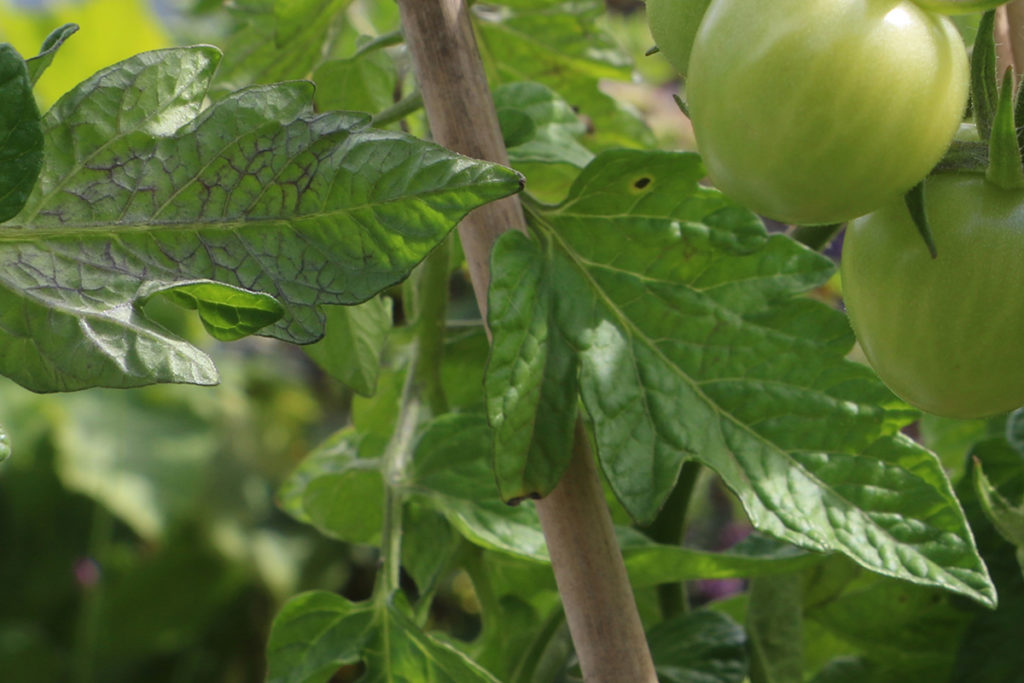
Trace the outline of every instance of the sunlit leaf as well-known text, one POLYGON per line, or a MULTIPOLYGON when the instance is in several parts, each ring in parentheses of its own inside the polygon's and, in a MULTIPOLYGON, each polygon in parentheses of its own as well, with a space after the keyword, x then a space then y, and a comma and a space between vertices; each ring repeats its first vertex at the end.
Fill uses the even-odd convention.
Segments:
POLYGON ((704 173, 697 156, 679 153, 618 151, 602 154, 581 174, 567 199, 556 207, 533 207, 530 218, 539 238, 555 246, 546 254, 550 285, 557 294, 557 325, 579 355, 581 394, 594 428, 598 453, 611 487, 628 511, 642 524, 651 520, 672 489, 684 460, 697 459, 717 472, 738 496, 755 527, 773 536, 815 551, 839 551, 879 573, 954 590, 989 604, 995 599, 992 585, 946 476, 935 457, 898 433, 916 414, 894 398, 867 368, 844 360, 853 340, 843 314, 800 295, 825 282, 834 269, 829 260, 781 235, 767 236, 758 218, 698 184, 704 173))
POLYGON ((317 115, 310 110, 312 85, 300 81, 238 91, 202 111, 204 98, 220 54, 211 47, 193 47, 144 53, 102 71, 69 93, 43 118, 47 152, 39 181, 24 209, 0 230, 0 306, 3 310, 0 371, 34 390, 68 390, 98 385, 132 386, 159 381, 211 383, 218 377, 208 357, 148 319, 137 305, 147 292, 202 279, 272 296, 284 309, 282 318, 260 332, 300 344, 316 340, 323 332, 322 304, 355 304, 403 278, 471 208, 518 189, 519 180, 512 171, 461 157, 405 135, 368 129, 366 116, 339 112, 317 115))

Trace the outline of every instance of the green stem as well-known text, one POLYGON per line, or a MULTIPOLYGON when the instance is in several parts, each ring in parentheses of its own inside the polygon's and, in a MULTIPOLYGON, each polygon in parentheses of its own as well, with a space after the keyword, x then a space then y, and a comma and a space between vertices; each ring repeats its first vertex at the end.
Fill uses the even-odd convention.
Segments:
MULTIPOLYGON (((102 604, 102 580, 94 586, 83 586, 83 595, 75 628, 75 638, 73 647, 74 679, 76 683, 90 683, 95 680, 94 665, 100 615, 102 604)), ((114 518, 106 508, 97 504, 94 508, 91 521, 88 545, 89 557, 96 561, 107 556, 114 529, 114 518)))
POLYGON ((450 239, 446 239, 430 254, 413 275, 409 291, 412 314, 416 328, 416 348, 412 375, 414 392, 425 401, 434 415, 444 414, 449 410, 441 379, 441 370, 444 348, 449 289, 450 239))
POLYGON ((354 54, 355 57, 361 56, 372 51, 401 44, 404 40, 401 30, 397 30, 378 36, 358 47, 354 54))
POLYGON ((371 126, 379 128, 394 123, 417 111, 423 107, 423 98, 421 92, 417 91, 404 97, 393 105, 379 112, 372 117, 371 126))
POLYGON ((385 452, 383 470, 385 486, 385 498, 384 517, 381 535, 381 575, 375 590, 375 597, 385 600, 400 589, 402 526, 402 513, 406 495, 406 481, 416 430, 420 415, 421 403, 414 389, 412 378, 415 374, 415 366, 409 370, 403 391, 400 410, 394 433, 385 452))
MULTIPOLYGON (((677 483, 655 521, 645 530, 648 536, 658 543, 676 545, 682 543, 690 501, 702 467, 697 461, 689 460, 683 464, 677 483)), ((688 610, 688 598, 685 584, 681 582, 659 585, 657 589, 659 606, 664 620, 688 610)))

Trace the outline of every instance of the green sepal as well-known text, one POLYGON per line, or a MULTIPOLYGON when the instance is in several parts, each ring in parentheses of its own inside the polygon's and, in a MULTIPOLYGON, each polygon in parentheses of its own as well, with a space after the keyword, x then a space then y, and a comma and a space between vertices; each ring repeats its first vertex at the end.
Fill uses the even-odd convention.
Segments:
POLYGON ((1014 80, 1012 68, 1005 71, 989 139, 989 163, 986 173, 987 180, 1004 189, 1024 188, 1024 171, 1015 123, 1013 94, 1014 80))
POLYGON ((971 94, 971 104, 981 140, 987 140, 990 136, 998 98, 994 33, 995 11, 988 11, 982 17, 979 23, 977 35, 972 51, 970 88, 971 94))
POLYGON ((673 98, 675 102, 684 115, 690 118, 690 114, 688 106, 686 102, 680 95, 673 93, 673 98))
POLYGON ((937 258, 937 250, 926 214, 924 192, 924 181, 921 181, 903 196, 912 219, 927 247, 933 259, 937 258))

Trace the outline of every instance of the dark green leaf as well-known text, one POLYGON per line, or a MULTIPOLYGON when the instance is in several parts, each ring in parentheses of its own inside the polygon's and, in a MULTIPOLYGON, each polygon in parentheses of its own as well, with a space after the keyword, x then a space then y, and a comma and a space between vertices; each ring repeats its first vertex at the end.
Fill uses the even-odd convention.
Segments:
POLYGON ((556 202, 564 196, 578 172, 592 159, 594 155, 579 141, 586 135, 586 125, 570 105, 551 89, 538 82, 515 82, 502 85, 494 89, 494 97, 503 129, 511 165, 526 176, 530 193, 542 201, 556 202), (520 121, 515 131, 510 130, 511 121, 520 121))
POLYGON ((754 535, 726 551, 716 552, 646 542, 635 532, 624 535, 620 529, 620 543, 631 583, 636 587, 650 586, 688 580, 722 578, 747 578, 793 572, 819 563, 825 556, 800 550, 792 546, 754 535))
POLYGON ((663 683, 742 683, 747 675, 747 639, 742 627, 725 615, 717 612, 701 610, 681 615, 658 624, 648 631, 647 637, 659 679, 663 683))
POLYGON ((359 305, 343 307, 332 306, 325 309, 325 336, 321 341, 301 348, 330 375, 363 396, 372 396, 376 392, 381 356, 388 334, 392 327, 392 300, 388 297, 380 296, 359 305))
POLYGON ((48 150, 45 167, 24 211, 0 231, 0 303, 5 315, 0 343, 1 371, 34 390, 68 390, 97 385, 132 386, 159 381, 213 383, 217 376, 207 356, 146 319, 136 304, 142 295, 156 287, 206 279, 271 295, 284 307, 284 317, 263 332, 292 342, 314 342, 324 331, 320 304, 357 304, 403 278, 471 208, 518 189, 519 178, 509 170, 460 157, 410 137, 366 128, 367 117, 346 113, 313 114, 310 110, 311 84, 299 82, 251 88, 234 94, 199 112, 219 55, 212 47, 196 47, 144 53, 100 72, 61 99, 44 119, 48 150))
POLYGON ((445 682, 472 683, 499 683, 496 679, 462 652, 422 631, 408 616, 404 607, 389 603, 378 624, 374 639, 369 644, 365 655, 367 668, 364 677, 359 680, 365 683, 391 683, 408 682, 441 683, 445 682))
POLYGON ((847 645, 847 652, 863 655, 875 672, 865 680, 890 682, 946 680, 955 658, 958 644, 970 619, 970 614, 957 607, 949 597, 935 590, 885 578, 866 575, 849 584, 838 597, 807 607, 807 626, 822 627, 847 645))
POLYGON ((548 559, 545 543, 534 508, 529 503, 510 507, 500 501, 491 463, 491 431, 484 416, 449 414, 436 419, 427 426, 415 449, 410 483, 417 502, 440 512, 468 540, 480 546, 525 558, 543 561, 548 559))
POLYGON ((31 84, 35 85, 44 71, 49 67, 55 56, 57 51, 66 40, 79 29, 77 24, 70 23, 62 26, 50 33, 44 41, 39 54, 27 60, 26 63, 31 84))
POLYGON ((798 683, 803 680, 803 619, 802 578, 798 573, 785 575, 756 577, 751 582, 746 628, 751 640, 752 661, 751 666, 751 682, 756 683, 798 683))
MULTIPOLYGON (((980 460, 975 460, 974 477, 975 490, 983 511, 1003 538, 1017 548, 1019 561, 1024 559, 1024 505, 1014 505, 1001 495, 984 474, 980 460)), ((1024 569, 1024 562, 1020 563, 1024 569)))
POLYGON ((324 591, 312 591, 295 596, 284 605, 274 620, 267 645, 268 683, 324 683, 330 679, 341 665, 357 662, 374 632, 375 611, 371 603, 353 603, 338 595, 324 591))
POLYGON ((500 239, 493 249, 488 319, 493 339, 485 380, 489 416, 494 432, 494 464, 499 489, 503 500, 512 501, 547 495, 559 481, 572 453, 577 397, 577 359, 553 321, 554 289, 546 280, 545 263, 539 246, 520 232, 510 231, 500 239))
POLYGON ((319 110, 340 109, 376 113, 393 104, 397 78, 396 69, 388 53, 382 50, 374 50, 351 58, 332 60, 324 63, 314 71, 313 78, 317 85, 315 100, 319 110))
POLYGON ((640 117, 613 97, 605 94, 598 85, 602 80, 629 81, 632 73, 630 60, 617 44, 598 27, 597 21, 605 11, 605 4, 597 0, 575 0, 571 2, 504 2, 501 7, 485 3, 473 4, 475 24, 480 36, 480 47, 490 82, 495 89, 505 83, 536 81, 552 89, 590 122, 588 140, 598 147, 635 147, 654 144, 653 136, 640 117))
POLYGON ((359 455, 360 437, 353 428, 345 428, 336 432, 307 454, 299 465, 282 483, 277 493, 277 504, 286 512, 301 522, 312 524, 311 520, 302 503, 303 496, 309 483, 320 476, 345 472, 359 455))
POLYGON ((37 108, 26 63, 11 45, 4 43, 0 45, 0 222, 8 220, 21 210, 37 180, 42 163, 44 142, 37 108))
POLYGON ((279 502, 284 510, 299 520, 313 525, 323 534, 346 542, 373 544, 379 539, 384 501, 384 483, 380 472, 381 464, 377 459, 359 458, 359 441, 353 430, 345 429, 336 433, 310 453, 284 483, 278 493, 279 502))
POLYGON ((220 45, 225 52, 225 59, 217 75, 217 84, 213 92, 223 94, 255 83, 265 84, 288 80, 307 78, 324 57, 332 52, 338 36, 337 26, 343 19, 342 11, 352 0, 273 0, 254 6, 243 7, 235 5, 239 19, 239 26, 231 33, 228 41, 220 45))
POLYGON ((461 542, 460 536, 439 512, 415 504, 407 504, 403 513, 402 559, 401 564, 415 582, 420 595, 432 594, 437 588, 439 581, 444 578, 444 572, 461 542))

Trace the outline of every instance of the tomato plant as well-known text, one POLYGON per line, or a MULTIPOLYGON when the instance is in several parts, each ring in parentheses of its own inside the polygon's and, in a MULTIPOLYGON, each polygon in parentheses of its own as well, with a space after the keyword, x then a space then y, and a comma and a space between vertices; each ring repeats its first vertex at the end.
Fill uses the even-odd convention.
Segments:
MULTIPOLYGON (((419 680, 496 683, 635 681, 1010 681, 1024 668, 1018 647, 994 657, 991 642, 1015 642, 1024 600, 1013 483, 1024 481, 1022 419, 950 425, 923 421, 864 365, 848 359, 854 337, 830 284, 836 264, 805 236, 833 228, 770 232, 756 213, 704 182, 705 166, 696 154, 658 148, 655 118, 679 116, 659 75, 640 76, 649 37, 635 3, 598 0, 244 0, 195 2, 174 27, 202 45, 154 49, 93 67, 54 104, 34 86, 73 59, 63 45, 118 33, 124 0, 93 0, 109 17, 17 39, 40 24, 1 17, 0 78, 0 372, 0 501, 0 677, 16 681, 267 680, 272 683, 419 680), (967 448, 990 472, 989 488, 962 465, 967 448)), ((855 95, 837 101, 869 150, 880 146, 855 95)), ((835 54, 787 74, 818 87, 835 54)), ((804 116, 800 151, 827 135, 804 116)), ((744 4, 759 23, 778 14, 771 2, 744 4)), ((839 29, 823 23, 807 33, 834 40, 839 29)), ((786 3, 822 17, 825 2, 786 3)), ((834 0, 834 8, 882 6, 834 0)))
POLYGON ((967 59, 962 41, 949 19, 924 11, 911 1, 845 0, 716 0, 709 8, 698 31, 690 58, 686 94, 699 148, 713 183, 727 194, 768 217, 794 224, 838 223, 868 212, 913 187, 942 157, 964 114, 968 81, 967 59))

